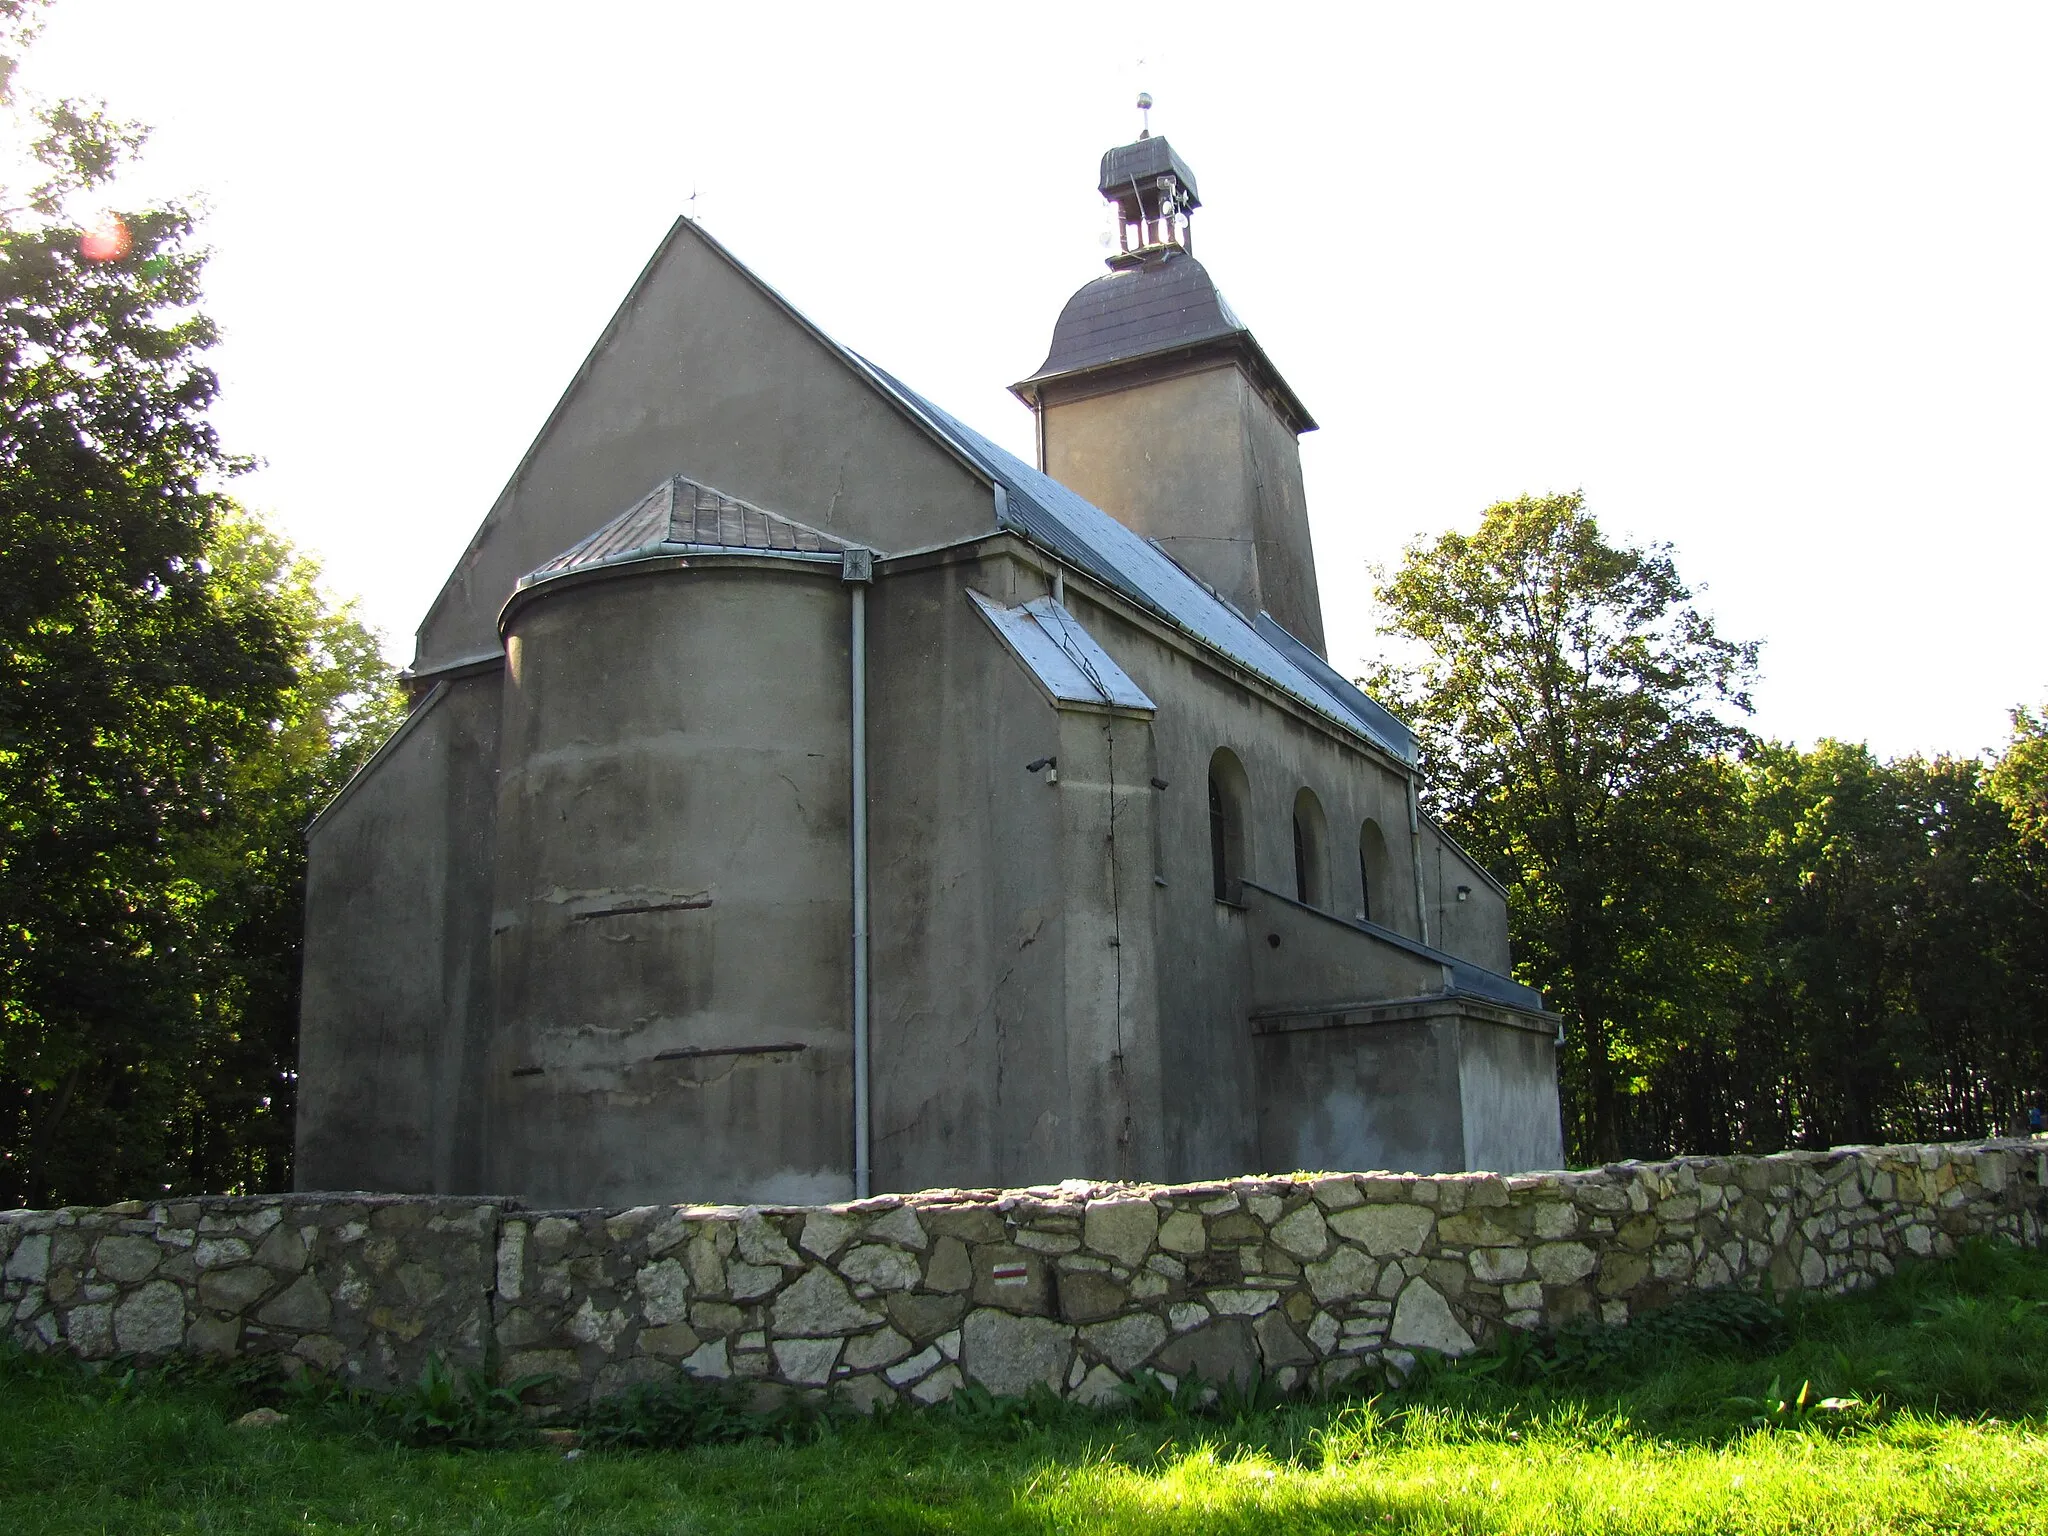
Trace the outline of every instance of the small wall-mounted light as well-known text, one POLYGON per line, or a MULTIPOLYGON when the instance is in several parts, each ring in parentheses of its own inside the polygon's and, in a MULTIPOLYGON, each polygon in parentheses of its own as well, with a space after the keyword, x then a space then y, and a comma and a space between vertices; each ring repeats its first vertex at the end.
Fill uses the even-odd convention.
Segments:
POLYGON ((1058 784, 1057 760, 1055 756, 1045 756, 1026 764, 1025 771, 1031 773, 1045 772, 1046 776, 1045 782, 1049 784, 1058 784))
POLYGON ((1468 900, 1471 894, 1471 887, 1462 884, 1456 887, 1456 897, 1459 902, 1464 902, 1468 900))

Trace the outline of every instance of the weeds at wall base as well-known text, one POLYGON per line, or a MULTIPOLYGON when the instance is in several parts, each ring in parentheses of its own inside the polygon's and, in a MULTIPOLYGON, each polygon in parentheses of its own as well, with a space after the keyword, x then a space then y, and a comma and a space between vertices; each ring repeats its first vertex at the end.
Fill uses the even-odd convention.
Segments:
POLYGON ((1581 1325, 1545 1334, 1503 1333, 1489 1350, 1454 1360, 1423 1354, 1402 1379, 1367 1373, 1325 1396, 1282 1393, 1271 1380, 1173 1381, 1142 1371, 1107 1405, 1089 1408, 1044 1391, 1002 1398, 970 1384, 944 1403, 863 1415, 836 1394, 776 1394, 740 1382, 682 1382, 640 1388, 572 1410, 535 1407, 538 1376, 496 1386, 485 1371, 453 1369, 436 1356, 404 1392, 365 1393, 309 1371, 282 1380, 268 1361, 174 1359, 146 1368, 121 1360, 94 1367, 10 1349, 0 1356, 0 1378, 60 1382, 109 1411, 153 1395, 210 1397, 229 1418, 257 1405, 279 1410, 296 1430, 414 1448, 485 1452, 560 1442, 570 1430, 582 1452, 622 1454, 758 1442, 798 1445, 860 1434, 1007 1443, 1083 1435, 1136 1454, 1194 1438, 1305 1465, 1385 1442, 1515 1443, 1568 1426, 1580 1439, 1649 1434, 1713 1446, 1758 1433, 1853 1434, 1903 1415, 2039 1417, 2048 1406, 2048 1255, 1985 1242, 1968 1242, 1953 1260, 1910 1263, 1874 1290, 1842 1298, 1795 1296, 1782 1305, 1757 1292, 1705 1292, 1623 1327, 1581 1325))

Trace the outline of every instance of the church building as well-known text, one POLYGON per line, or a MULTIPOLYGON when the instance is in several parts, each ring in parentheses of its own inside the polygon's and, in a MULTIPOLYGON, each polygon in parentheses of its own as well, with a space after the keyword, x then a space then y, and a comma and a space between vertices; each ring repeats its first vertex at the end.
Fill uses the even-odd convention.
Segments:
POLYGON ((930 1187, 1199 1178, 1290 1169, 1523 1170, 1561 1164, 1554 1015, 1511 979, 1504 891, 1419 808, 1412 735, 1328 663, 1297 443, 1315 421, 1192 253, 1197 179, 1162 136, 1107 152, 1098 182, 1122 233, 1108 270, 1066 304, 1044 362, 1012 390, 1036 418, 1037 466, 1019 460, 818 328, 693 221, 672 227, 510 479, 418 628, 410 716, 310 830, 297 1151, 300 1188, 509 1194, 541 1206, 823 1201, 930 1187))

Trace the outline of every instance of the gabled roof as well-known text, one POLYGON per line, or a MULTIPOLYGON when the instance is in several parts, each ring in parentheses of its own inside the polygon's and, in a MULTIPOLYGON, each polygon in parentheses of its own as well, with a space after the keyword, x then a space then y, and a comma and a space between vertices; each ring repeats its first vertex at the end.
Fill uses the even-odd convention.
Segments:
MULTIPOLYGON (((1352 690, 1326 686, 1259 633, 1251 620, 1207 589, 1149 542, 1076 494, 967 427, 831 336, 700 226, 679 220, 670 238, 689 232, 834 356, 888 400, 940 447, 995 489, 997 523, 1117 591, 1164 621, 1348 731, 1375 744, 1406 766, 1419 762, 1415 739, 1399 721, 1352 690)), ((665 487, 520 582, 520 589, 571 570, 612 562, 743 546, 669 541, 654 509, 665 487), (648 537, 636 542, 626 526, 636 514, 647 519, 648 537)), ((818 540, 818 550, 837 552, 844 542, 691 482, 679 482, 818 540)), ((807 558, 806 550, 793 546, 788 558, 807 558)))
POLYGON ((743 552, 822 557, 836 561, 848 542, 678 475, 655 488, 644 499, 517 583, 519 591, 556 577, 591 568, 692 553, 743 552))

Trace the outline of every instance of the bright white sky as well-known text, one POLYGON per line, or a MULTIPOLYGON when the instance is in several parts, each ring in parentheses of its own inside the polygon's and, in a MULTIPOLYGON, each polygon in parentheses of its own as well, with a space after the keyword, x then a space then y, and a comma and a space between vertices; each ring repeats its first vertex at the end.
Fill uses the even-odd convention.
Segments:
POLYGON ((204 195, 229 440, 268 461, 241 494, 274 512, 408 659, 412 627, 635 274, 694 188, 704 224, 828 330, 1028 458, 1029 418, 1002 388, 1038 365, 1065 297, 1100 270, 1097 157, 1136 133, 1135 90, 1199 176, 1198 254, 1323 425, 1302 447, 1333 662, 1350 668, 1375 650, 1367 565, 1516 493, 1582 488, 1610 532, 1670 543, 1727 635, 1766 639, 1757 728, 1789 739, 1865 739, 1880 751, 1976 752, 2003 740, 2008 707, 2047 696, 2043 427, 2048 418, 2048 5, 1480 4, 1285 6, 583 4, 61 0, 23 74, 32 90, 96 95, 157 130, 135 189, 204 195))

